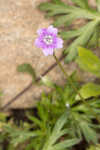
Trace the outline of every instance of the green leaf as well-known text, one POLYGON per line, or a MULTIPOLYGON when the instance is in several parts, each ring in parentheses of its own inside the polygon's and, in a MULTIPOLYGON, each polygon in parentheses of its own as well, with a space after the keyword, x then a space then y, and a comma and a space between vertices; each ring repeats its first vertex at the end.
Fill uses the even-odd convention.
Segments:
POLYGON ((48 87, 53 88, 55 87, 55 84, 46 76, 42 77, 41 78, 40 84, 44 85, 48 87))
POLYGON ((9 125, 5 125, 3 128, 5 129, 3 130, 7 132, 5 133, 9 133, 9 135, 11 138, 11 143, 15 145, 13 146, 16 146, 20 143, 22 143, 27 140, 31 137, 36 137, 38 134, 36 132, 23 130, 24 129, 20 130, 22 129, 17 129, 16 127, 12 127, 9 125))
POLYGON ((68 47, 69 48, 65 50, 65 53, 68 53, 69 51, 69 53, 65 59, 65 63, 66 61, 67 63, 73 60, 77 55, 77 48, 80 44, 82 46, 86 45, 86 44, 89 40, 94 31, 95 28, 97 24, 97 22, 93 21, 89 23, 84 27, 85 32, 80 34, 80 36, 68 47))
POLYGON ((30 74, 32 76, 33 82, 34 83, 36 79, 36 75, 34 70, 32 66, 29 64, 25 64, 27 63, 23 64, 22 64, 17 67, 17 71, 19 72, 26 73, 30 74))
POLYGON ((68 120, 67 113, 66 111, 59 119, 56 124, 53 130, 53 134, 55 134, 59 133, 61 129, 62 129, 64 125, 67 121, 68 120))
POLYGON ((64 13, 62 14, 67 13, 71 10, 69 9, 73 7, 71 6, 65 5, 61 4, 63 5, 59 4, 55 4, 46 2, 47 3, 41 3, 39 6, 40 10, 44 11, 48 11, 48 16, 52 16, 62 13, 60 14, 64 13))
POLYGON ((57 27, 64 25, 62 24, 69 26, 71 23, 72 25, 72 23, 75 19, 75 17, 76 19, 75 14, 71 14, 67 15, 59 16, 60 17, 56 19, 56 21, 52 24, 57 27))
POLYGON ((96 0, 97 4, 97 9, 100 13, 100 0, 96 0))
POLYGON ((3 92, 1 90, 0 93, 0 97, 3 96, 3 92))
POLYGON ((38 111, 38 114, 42 122, 42 124, 43 122, 45 125, 48 120, 48 111, 46 111, 44 106, 42 104, 38 103, 37 107, 38 111))
MULTIPOLYGON (((59 139, 62 134, 63 133, 65 134, 65 131, 63 132, 63 129, 61 132, 61 130, 66 122, 67 122, 67 113, 65 112, 58 120, 56 123, 52 133, 48 141, 50 145, 53 145, 58 139, 58 137, 59 139)), ((66 133, 67 133, 67 132, 66 131, 66 133)))
POLYGON ((72 0, 72 2, 79 6, 83 8, 89 8, 88 4, 88 0, 72 0))
POLYGON ((88 43, 88 47, 91 48, 95 48, 99 47, 99 38, 100 34, 99 30, 99 26, 98 25, 95 29, 95 31, 93 35, 91 37, 90 41, 88 43))
POLYGON ((79 49, 78 47, 78 54, 79 56, 77 60, 76 61, 83 70, 84 68, 84 70, 92 73, 98 77, 100 77, 100 60, 97 56, 93 54, 93 52, 84 48, 80 47, 79 49))
POLYGON ((60 35, 64 40, 68 40, 79 36, 81 34, 77 31, 79 30, 71 30, 73 31, 69 31, 65 32, 65 31, 60 33, 60 35))
POLYGON ((57 4, 61 4, 59 5, 63 4, 61 0, 53 0, 53 3, 57 4))
POLYGON ((95 131, 91 128, 90 128, 86 122, 81 122, 80 125, 82 131, 84 135, 84 136, 88 142, 93 142, 95 144, 99 143, 98 142, 98 137, 95 131))
POLYGON ((57 142, 59 138, 60 138, 64 135, 67 134, 68 130, 66 129, 62 129, 67 121, 68 120, 67 117, 67 113, 65 112, 58 120, 56 123, 54 128, 51 134, 44 145, 43 150, 53 150, 57 149, 55 150, 59 149, 63 149, 69 147, 70 147, 75 144, 79 142, 79 139, 74 138, 76 139, 67 140, 69 141, 66 140, 62 142, 61 141, 58 145, 58 142, 57 142))
POLYGON ((7 114, 0 112, 0 121, 6 121, 7 117, 7 114))
POLYGON ((37 125, 37 126, 42 127, 42 123, 41 120, 40 120, 34 116, 31 116, 27 114, 28 119, 29 119, 37 125))
POLYGON ((79 139, 75 138, 73 139, 66 140, 60 143, 55 145, 53 148, 53 150, 59 150, 68 148, 74 146, 74 145, 79 143, 81 141, 79 139))
MULTIPOLYGON (((81 96, 85 99, 90 98, 88 97, 92 97, 99 96, 100 94, 100 85, 99 85, 92 83, 88 83, 84 85, 83 85, 79 92, 80 92, 81 96)), ((76 99, 80 99, 81 98, 77 95, 76 99)))
POLYGON ((86 150, 100 150, 100 144, 96 145, 92 145, 86 150))

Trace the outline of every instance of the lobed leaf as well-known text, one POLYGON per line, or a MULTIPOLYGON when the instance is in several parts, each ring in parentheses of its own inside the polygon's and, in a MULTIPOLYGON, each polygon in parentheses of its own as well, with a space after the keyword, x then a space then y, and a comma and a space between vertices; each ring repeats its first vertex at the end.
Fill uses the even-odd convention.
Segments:
POLYGON ((74 138, 75 139, 65 140, 59 143, 57 142, 59 138, 60 138, 65 134, 67 134, 68 130, 67 129, 63 129, 62 131, 62 129, 64 126, 67 120, 67 113, 66 112, 58 119, 57 123, 56 123, 54 128, 50 136, 45 144, 43 148, 43 150, 56 150, 60 149, 58 150, 63 149, 70 147, 71 147, 76 144, 79 143, 80 139, 74 138))
POLYGON ((30 74, 32 76, 33 82, 36 80, 36 76, 35 72, 33 68, 30 64, 24 63, 26 64, 22 64, 17 67, 17 71, 19 72, 26 73, 30 74))
POLYGON ((2 128, 4 128, 4 132, 5 130, 7 134, 8 132, 11 138, 11 143, 15 145, 16 146, 20 143, 21 143, 27 140, 31 137, 36 137, 38 134, 36 132, 23 130, 18 129, 13 127, 13 129, 10 125, 6 125, 2 128))
POLYGON ((100 0, 96 0, 97 4, 97 9, 100 13, 100 0))
MULTIPOLYGON (((92 83, 88 83, 84 85, 83 85, 79 92, 80 92, 81 96, 85 99, 90 98, 88 97, 92 97, 99 96, 100 94, 100 85, 99 85, 92 83)), ((76 99, 80 99, 81 98, 77 95, 76 99)))
POLYGON ((88 1, 86 0, 72 0, 72 2, 79 6, 83 8, 89 8, 88 1))
POLYGON ((80 141, 80 139, 74 138, 75 139, 66 140, 60 143, 55 145, 53 148, 53 150, 59 150, 68 148, 74 146, 74 145, 79 143, 80 141))
POLYGON ((39 6, 40 10, 45 11, 49 12, 48 13, 48 16, 53 16, 59 14, 65 14, 70 12, 72 10, 69 8, 74 8, 71 6, 65 5, 61 4, 63 5, 59 4, 55 4, 46 2, 47 3, 41 3, 39 6))
POLYGON ((100 150, 100 144, 96 145, 92 145, 86 150, 100 150))
POLYGON ((66 15, 60 16, 54 21, 53 25, 56 27, 67 25, 67 26, 71 25, 73 21, 74 21, 76 17, 75 14, 70 14, 68 15, 64 14, 66 15))
POLYGON ((81 47, 79 48, 78 49, 78 54, 79 56, 77 60, 76 61, 82 69, 86 70, 86 71, 90 72, 98 77, 100 77, 100 60, 97 56, 92 53, 94 52, 91 52, 91 51, 81 47))
POLYGON ((96 133, 93 129, 89 127, 87 123, 83 122, 81 122, 80 125, 82 131, 84 135, 84 136, 88 142, 94 142, 92 143, 97 144, 98 142, 98 137, 96 133))
POLYGON ((98 22, 93 21, 91 22, 86 25, 85 24, 84 31, 86 32, 83 33, 82 31, 79 37, 68 47, 69 48, 65 50, 65 53, 69 53, 68 52, 70 53, 66 56, 65 61, 66 62, 68 63, 69 62, 73 60, 77 55, 77 48, 80 44, 82 46, 86 45, 94 31, 96 26, 98 22))

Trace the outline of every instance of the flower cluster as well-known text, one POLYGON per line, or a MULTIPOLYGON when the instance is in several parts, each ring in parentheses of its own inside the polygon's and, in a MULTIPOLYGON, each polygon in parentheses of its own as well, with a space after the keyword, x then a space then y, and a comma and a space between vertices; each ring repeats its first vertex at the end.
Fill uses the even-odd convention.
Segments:
POLYGON ((57 36, 58 32, 58 29, 53 27, 52 25, 47 28, 39 29, 37 32, 39 37, 35 40, 35 44, 38 48, 42 48, 43 52, 45 56, 52 55, 53 55, 54 49, 58 49, 63 47, 63 40, 57 36))

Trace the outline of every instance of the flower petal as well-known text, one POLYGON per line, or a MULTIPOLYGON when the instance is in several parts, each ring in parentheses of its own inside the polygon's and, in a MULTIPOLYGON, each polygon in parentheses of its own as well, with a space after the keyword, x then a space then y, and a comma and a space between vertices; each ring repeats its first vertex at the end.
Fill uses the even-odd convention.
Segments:
POLYGON ((37 32, 38 35, 41 35, 43 31, 43 29, 38 29, 37 32))
POLYGON ((41 48, 41 44, 39 39, 38 37, 35 41, 35 45, 39 48, 41 48))
POLYGON ((57 35, 58 31, 58 29, 53 27, 53 25, 50 25, 47 30, 49 31, 47 32, 53 33, 57 35))
POLYGON ((63 40, 61 38, 57 38, 56 48, 63 48, 63 40))
POLYGON ((53 51, 55 50, 48 48, 50 49, 43 49, 43 52, 45 56, 52 55, 53 55, 53 51))

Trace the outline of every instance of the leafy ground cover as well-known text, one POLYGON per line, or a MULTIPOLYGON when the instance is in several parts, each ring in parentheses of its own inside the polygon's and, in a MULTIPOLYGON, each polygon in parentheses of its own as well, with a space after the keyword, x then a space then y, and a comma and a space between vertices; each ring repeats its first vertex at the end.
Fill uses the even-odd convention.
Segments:
MULTIPOLYGON (((99 123, 100 113, 100 85, 93 83, 87 83, 81 86, 77 81, 77 76, 75 71, 69 78, 72 80, 75 86, 80 92, 86 103, 83 102, 68 82, 62 87, 52 82, 47 78, 42 80, 42 84, 51 87, 53 90, 48 94, 43 93, 40 100, 37 104, 36 108, 29 110, 24 111, 24 117, 18 117, 18 119, 12 117, 8 118, 5 114, 1 113, 0 117, 1 123, 0 121, 1 133, 0 138, 1 146, 1 150, 5 148, 4 142, 7 142, 8 144, 5 149, 11 150, 14 149, 19 149, 19 147, 26 150, 37 149, 37 150, 42 149, 65 149, 72 150, 79 145, 82 150, 81 142, 85 142, 85 148, 91 149, 95 149, 94 150, 99 148, 99 143, 100 133, 99 135, 100 127, 99 123), (92 144, 93 146, 88 147, 92 144)), ((93 73, 98 76, 99 71, 100 59, 89 50, 80 47, 78 50, 79 54, 77 58, 77 63, 84 68, 83 65, 86 65, 85 69, 93 73), (90 69, 92 64, 92 70, 90 69), (94 65, 94 70, 93 68, 94 65)))

